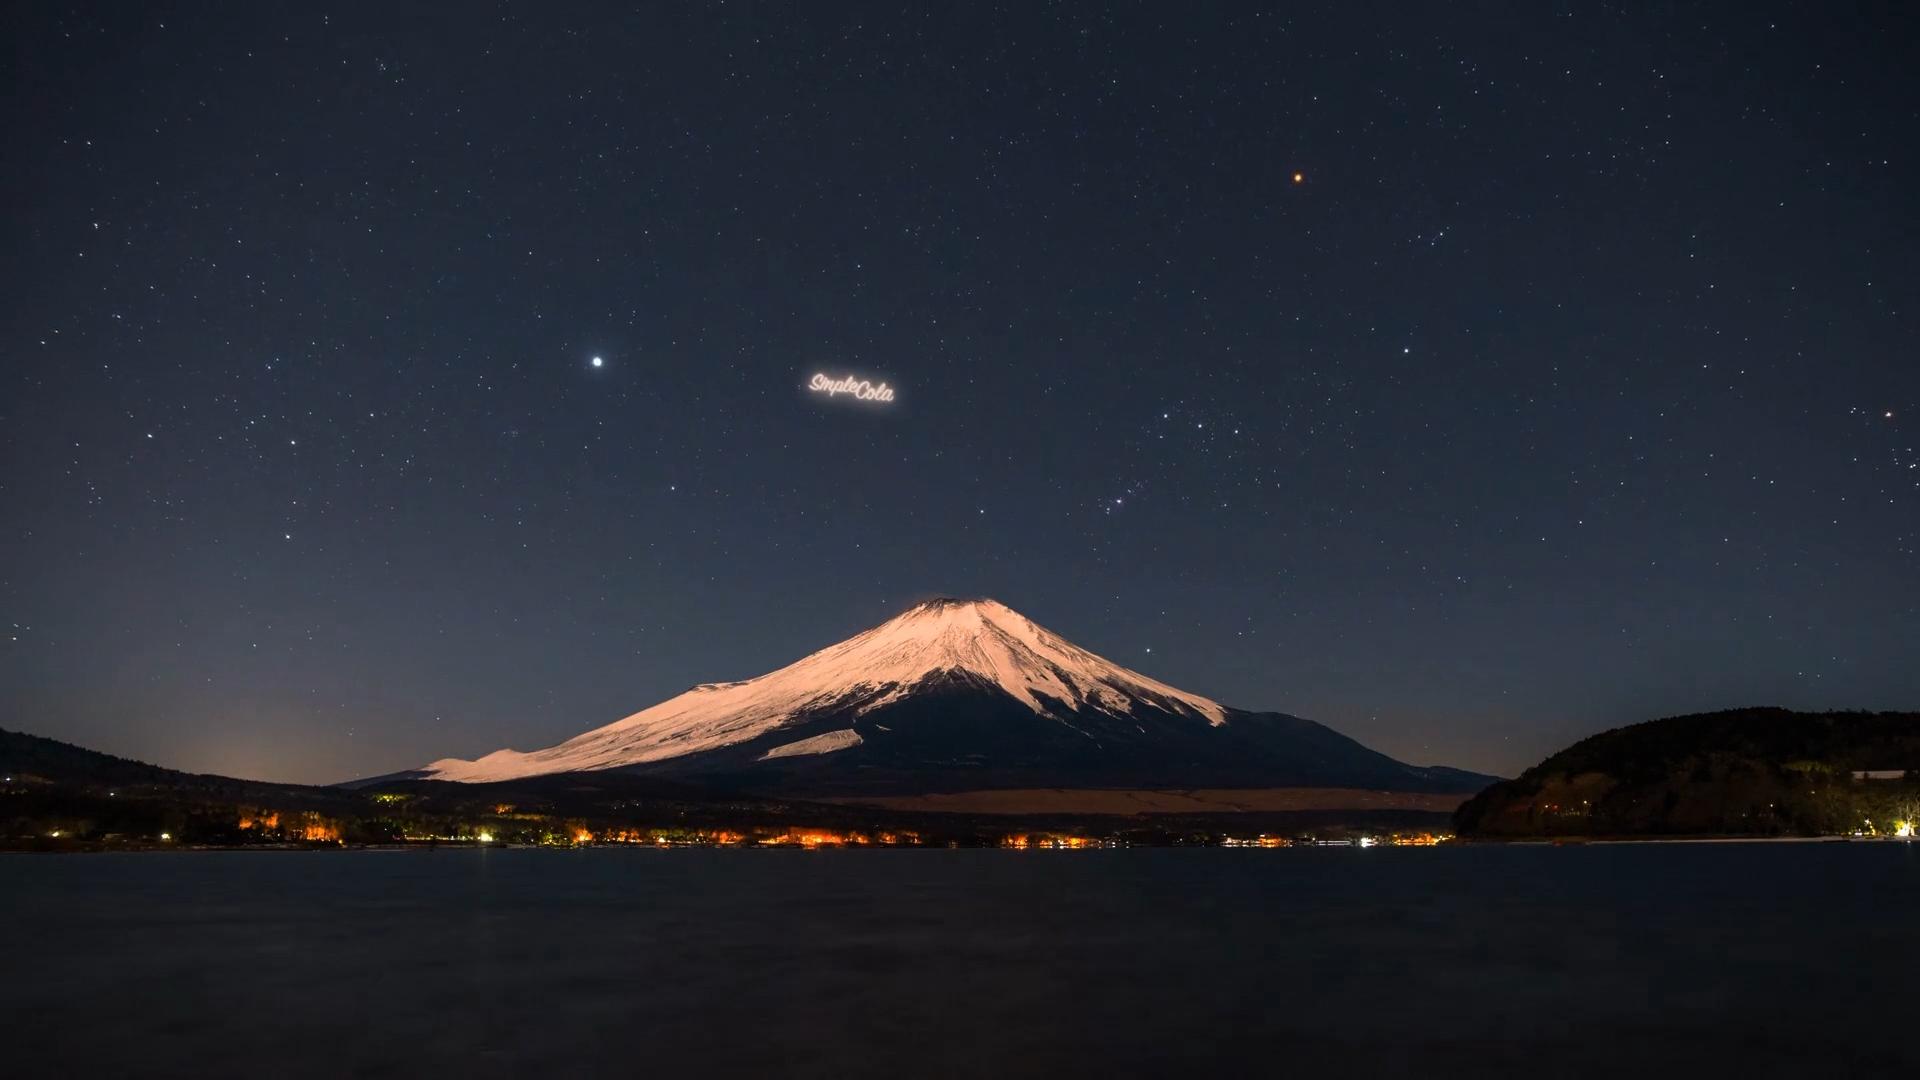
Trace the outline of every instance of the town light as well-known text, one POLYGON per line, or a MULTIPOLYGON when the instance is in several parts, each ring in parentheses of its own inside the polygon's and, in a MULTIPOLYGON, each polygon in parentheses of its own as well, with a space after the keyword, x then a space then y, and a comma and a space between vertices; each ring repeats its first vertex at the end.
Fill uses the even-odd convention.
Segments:
POLYGON ((1894 835, 1899 838, 1914 838, 1916 834, 1916 823, 1912 821, 1898 821, 1894 823, 1895 827, 1894 835))
POLYGON ((482 830, 477 833, 476 838, 480 843, 489 843, 493 842, 493 835, 490 831, 482 830))

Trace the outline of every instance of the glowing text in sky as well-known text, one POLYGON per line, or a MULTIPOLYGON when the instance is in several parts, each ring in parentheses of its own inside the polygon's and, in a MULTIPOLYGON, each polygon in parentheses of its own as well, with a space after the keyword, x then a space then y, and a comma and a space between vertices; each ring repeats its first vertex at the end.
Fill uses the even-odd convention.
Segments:
POLYGON ((885 382, 875 383, 849 375, 836 380, 822 373, 815 373, 807 385, 810 391, 824 393, 830 398, 842 394, 850 394, 857 400, 881 402, 890 402, 894 400, 894 391, 885 382))

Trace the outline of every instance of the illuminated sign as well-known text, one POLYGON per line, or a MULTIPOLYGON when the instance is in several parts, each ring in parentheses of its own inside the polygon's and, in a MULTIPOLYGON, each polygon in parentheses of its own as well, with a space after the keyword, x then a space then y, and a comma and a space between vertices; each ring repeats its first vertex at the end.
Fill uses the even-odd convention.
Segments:
POLYGON ((868 380, 858 379, 851 375, 836 379, 821 373, 815 373, 808 384, 809 390, 826 394, 829 398, 842 394, 851 394, 856 400, 890 402, 894 400, 894 391, 884 381, 876 384, 868 380))

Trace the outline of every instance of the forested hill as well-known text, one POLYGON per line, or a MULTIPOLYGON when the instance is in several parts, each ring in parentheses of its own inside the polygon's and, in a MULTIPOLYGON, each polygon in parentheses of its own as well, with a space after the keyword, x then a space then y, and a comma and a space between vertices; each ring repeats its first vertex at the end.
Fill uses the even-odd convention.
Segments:
POLYGON ((98 787, 144 791, 191 792, 232 796, 285 795, 289 793, 323 794, 325 789, 178 771, 116 756, 35 735, 0 728, 0 771, 12 778, 16 786, 54 784, 70 790, 98 787))
POLYGON ((1920 815, 1920 712, 1798 712, 1774 708, 1752 708, 1661 719, 1603 732, 1555 754, 1515 779, 1493 785, 1462 806, 1454 819, 1460 835, 1489 837, 1561 836, 1846 834, 1889 832, 1920 815), (1855 772, 1907 771, 1905 779, 1857 779, 1855 772))

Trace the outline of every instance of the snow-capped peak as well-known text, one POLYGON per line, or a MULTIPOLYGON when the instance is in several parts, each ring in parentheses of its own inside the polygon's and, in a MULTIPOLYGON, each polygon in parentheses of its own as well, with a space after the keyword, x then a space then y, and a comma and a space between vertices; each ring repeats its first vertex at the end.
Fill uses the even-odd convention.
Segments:
POLYGON ((548 773, 611 768, 671 758, 743 742, 828 707, 852 708, 857 716, 909 695, 930 678, 958 672, 995 687, 1043 716, 1060 709, 1127 713, 1138 705, 1224 724, 1228 711, 1216 702, 1177 689, 1120 666, 1076 646, 996 601, 942 599, 920 603, 893 619, 769 674, 739 682, 704 684, 650 708, 547 749, 526 753, 504 749, 474 761, 447 758, 425 767, 426 775, 447 780, 488 781, 548 773))

